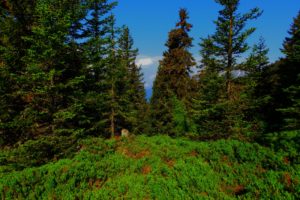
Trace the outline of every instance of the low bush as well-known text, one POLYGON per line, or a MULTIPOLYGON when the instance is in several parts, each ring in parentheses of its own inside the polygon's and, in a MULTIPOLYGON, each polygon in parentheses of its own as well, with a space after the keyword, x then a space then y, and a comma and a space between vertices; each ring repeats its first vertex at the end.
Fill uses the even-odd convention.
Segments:
POLYGON ((166 136, 159 136, 153 137, 139 136, 131 139, 111 140, 105 140, 97 138, 89 138, 78 142, 79 147, 73 158, 63 159, 46 164, 42 166, 28 168, 18 171, 0 173, 0 199, 127 199, 300 199, 300 165, 288 163, 285 158, 285 154, 280 152, 275 153, 270 149, 254 144, 232 140, 223 140, 212 142, 193 142, 186 139, 172 139, 166 136))

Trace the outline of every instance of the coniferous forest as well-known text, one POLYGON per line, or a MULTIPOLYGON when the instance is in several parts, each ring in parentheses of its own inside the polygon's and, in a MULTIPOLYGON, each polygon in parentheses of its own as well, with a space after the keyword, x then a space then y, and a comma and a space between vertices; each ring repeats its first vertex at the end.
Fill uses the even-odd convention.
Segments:
POLYGON ((214 32, 208 32, 206 37, 199 39, 192 38, 189 33, 193 30, 188 9, 180 9, 175 23, 168 36, 153 87, 152 97, 147 101, 142 69, 136 62, 138 54, 130 29, 126 26, 117 26, 114 10, 119 3, 111 0, 2 0, 0 6, 0 199, 300 199, 300 12, 295 14, 286 38, 282 38, 282 57, 273 63, 268 56, 269 49, 263 36, 254 45, 250 45, 249 38, 256 30, 255 23, 264 12, 258 7, 244 12, 240 9, 240 0, 213 0, 222 8, 215 13, 217 17, 214 23, 214 32), (198 47, 198 56, 202 59, 198 61, 190 51, 193 46, 198 47))

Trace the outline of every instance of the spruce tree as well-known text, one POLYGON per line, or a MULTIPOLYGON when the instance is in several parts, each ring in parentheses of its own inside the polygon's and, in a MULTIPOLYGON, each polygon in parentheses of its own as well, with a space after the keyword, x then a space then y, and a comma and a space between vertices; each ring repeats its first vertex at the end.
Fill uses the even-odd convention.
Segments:
POLYGON ((1 45, 1 58, 5 67, 1 70, 1 74, 6 82, 1 84, 6 91, 1 95, 1 99, 5 101, 1 118, 1 132, 10 135, 8 140, 13 142, 25 140, 44 135, 50 135, 56 132, 60 127, 61 121, 69 121, 71 115, 66 110, 70 103, 70 98, 74 89, 70 85, 80 74, 81 67, 80 54, 74 55, 78 48, 72 49, 69 41, 71 25, 79 20, 78 12, 81 8, 81 2, 73 0, 70 8, 70 1, 44 0, 37 0, 35 1, 6 1, 1 20, 1 28, 2 32, 1 45), (59 119, 59 124, 56 119, 59 119))
POLYGON ((239 104, 244 106, 239 106, 241 112, 244 113, 243 118, 245 125, 249 127, 246 132, 247 132, 248 136, 251 136, 251 140, 260 137, 265 127, 264 121, 260 111, 261 106, 265 103, 265 98, 261 98, 258 96, 256 91, 262 78, 263 72, 269 63, 268 53, 269 51, 265 43, 265 40, 261 37, 258 42, 258 43, 254 45, 250 54, 246 61, 242 64, 240 69, 245 73, 243 76, 238 78, 239 83, 244 86, 240 93, 239 104))
POLYGON ((191 113, 192 113, 193 119, 197 126, 198 137, 205 139, 214 139, 223 137, 228 134, 224 130, 224 123, 225 115, 224 117, 225 110, 224 106, 225 93, 224 95, 225 85, 225 80, 223 76, 220 76, 219 72, 221 63, 214 57, 215 50, 214 52, 213 40, 211 36, 208 36, 208 38, 202 40, 200 44, 201 49, 200 54, 202 58, 201 63, 199 67, 200 71, 196 76, 197 84, 197 90, 194 95, 191 113))
POLYGON ((192 115, 194 121, 197 126, 197 132, 199 137, 203 139, 215 139, 225 137, 229 134, 226 130, 224 122, 225 120, 225 106, 226 106, 224 93, 225 85, 225 79, 216 72, 208 69, 202 69, 198 76, 197 85, 198 83, 197 90, 193 98, 193 102, 191 111, 192 115))
POLYGON ((279 111, 283 114, 284 122, 284 126, 283 130, 294 130, 299 131, 300 129, 300 74, 299 72, 297 82, 293 85, 284 90, 285 94, 287 95, 290 100, 291 103, 290 106, 288 106, 284 108, 279 109, 279 111))
POLYGON ((82 31, 80 38, 85 41, 83 45, 86 51, 88 61, 95 66, 92 67, 97 68, 94 64, 101 62, 102 58, 107 56, 107 51, 108 39, 107 35, 109 30, 109 24, 112 19, 110 13, 117 4, 115 1, 111 2, 108 0, 87 0, 88 12, 84 18, 81 22, 83 26, 82 31))
POLYGON ((56 90, 53 95, 58 98, 53 104, 56 110, 53 115, 52 130, 55 135, 65 135, 67 136, 74 135, 78 136, 83 134, 85 130, 82 125, 84 124, 85 117, 82 112, 83 108, 83 102, 81 98, 84 96, 84 87, 86 79, 85 68, 86 62, 81 45, 76 39, 80 39, 79 34, 81 30, 82 26, 79 25, 82 19, 83 15, 87 13, 86 1, 73 0, 71 1, 60 1, 59 6, 60 4, 63 13, 65 13, 65 26, 67 25, 68 31, 65 35, 61 37, 65 44, 60 53, 61 57, 57 56, 60 60, 60 64, 57 66, 52 66, 55 68, 54 79, 54 83, 56 90), (67 18, 70 21, 66 21, 67 18))
POLYGON ((300 53, 299 49, 300 39, 299 35, 300 25, 300 14, 298 14, 290 28, 289 32, 289 37, 285 38, 282 51, 285 55, 285 57, 267 67, 263 73, 257 89, 257 94, 263 99, 265 99, 264 104, 260 107, 263 112, 263 117, 267 126, 265 132, 273 132, 285 130, 297 129, 297 123, 294 123, 297 119, 297 102, 298 96, 297 91, 299 86, 300 60, 299 62, 300 53), (294 114, 290 111, 294 110, 294 114), (294 124, 292 126, 292 120, 294 124))
POLYGON ((247 59, 244 65, 245 67, 240 68, 245 72, 246 72, 246 75, 251 76, 256 76, 256 78, 259 78, 260 77, 263 70, 269 63, 269 59, 267 55, 268 55, 269 50, 266 45, 265 42, 265 40, 261 37, 259 40, 259 42, 253 46, 252 51, 250 55, 247 59))
POLYGON ((189 105, 190 97, 189 95, 191 90, 190 85, 191 78, 189 74, 192 66, 195 65, 194 59, 188 50, 192 45, 192 38, 188 34, 192 27, 192 25, 187 21, 189 17, 187 12, 184 8, 179 11, 180 19, 175 28, 169 32, 169 37, 166 46, 168 50, 164 52, 162 61, 161 59, 157 75, 153 88, 153 95, 151 99, 151 117, 153 121, 154 132, 166 134, 184 134, 182 133, 175 133, 174 130, 173 109, 177 101, 171 101, 175 98, 183 102, 185 107, 189 105))
POLYGON ((289 36, 284 40, 282 52, 285 54, 285 57, 266 67, 262 75, 262 78, 257 89, 257 93, 259 94, 259 98, 264 99, 264 103, 260 108, 261 113, 266 125, 266 128, 263 135, 259 139, 259 141, 266 145, 272 145, 276 150, 280 150, 286 152, 291 163, 299 161, 299 155, 298 157, 300 136, 299 132, 300 128, 300 58, 300 53, 299 49, 300 39, 299 35, 300 25, 300 12, 295 19, 288 32, 289 36))
POLYGON ((55 134, 58 135, 70 135, 74 133, 75 129, 74 119, 77 113, 70 112, 69 108, 74 102, 70 99, 74 96, 74 92, 79 88, 75 86, 81 75, 82 66, 80 60, 80 56, 72 54, 77 49, 73 50, 68 40, 72 23, 79 18, 72 16, 74 10, 68 7, 70 1, 61 1, 51 0, 47 1, 39 0, 37 4, 35 11, 36 20, 35 25, 32 29, 32 35, 23 38, 32 45, 27 50, 27 54, 23 59, 26 63, 26 71, 24 74, 24 79, 27 83, 23 85, 24 87, 22 92, 25 97, 27 105, 25 110, 20 113, 24 117, 23 121, 30 125, 30 131, 26 130, 29 134, 31 132, 35 135, 55 134), (67 125, 68 128, 62 126, 62 124, 67 125))
POLYGON ((29 36, 30 36, 34 21, 33 16, 35 12, 36 1, 19 1, 11 0, 2 2, 0 6, 1 17, 0 18, 0 58, 1 62, 0 75, 0 97, 1 101, 0 112, 0 143, 11 143, 15 142, 21 138, 25 138, 26 130, 22 127, 26 127, 26 125, 20 117, 20 113, 25 109, 26 105, 22 91, 23 89, 23 85, 27 81, 22 77, 26 70, 26 63, 23 59, 26 55, 27 49, 32 45, 23 38, 29 36))
POLYGON ((124 128, 128 128, 131 131, 135 133, 143 133, 147 128, 147 123, 145 122, 148 109, 148 106, 146 102, 145 95, 145 90, 143 80, 143 75, 141 71, 141 67, 137 66, 135 62, 137 54, 138 54, 138 50, 133 48, 134 43, 132 38, 128 27, 124 26, 122 28, 120 36, 118 41, 119 47, 119 51, 121 62, 121 64, 125 66, 126 72, 123 76, 126 76, 126 81, 122 84, 126 84, 126 90, 125 95, 128 100, 127 105, 123 105, 127 108, 127 113, 126 120, 127 122, 124 128))
POLYGON ((284 120, 285 124, 285 129, 290 130, 300 130, 300 89, 300 11, 295 19, 288 33, 291 36, 286 38, 283 45, 283 52, 286 56, 285 72, 283 73, 287 73, 286 78, 289 79, 284 81, 288 84, 283 90, 290 100, 288 104, 284 105, 287 107, 280 108, 279 111, 283 113, 284 120))
POLYGON ((225 73, 226 85, 226 90, 227 98, 230 99, 232 94, 233 71, 240 69, 239 68, 238 58, 249 49, 249 47, 246 41, 251 34, 256 30, 253 28, 245 29, 247 21, 258 18, 262 13, 259 8, 255 8, 248 12, 244 14, 238 13, 238 8, 240 0, 217 0, 215 1, 223 7, 223 8, 219 13, 218 19, 215 21, 216 27, 216 31, 213 35, 209 37, 211 40, 211 47, 210 47, 213 52, 212 58, 220 64, 216 66, 218 71, 225 73))
POLYGON ((109 23, 108 30, 108 42, 107 57, 104 61, 105 73, 105 77, 103 77, 102 82, 103 86, 101 92, 102 92, 103 116, 104 128, 107 133, 109 133, 110 137, 113 137, 120 134, 121 129, 126 129, 130 128, 130 118, 129 120, 131 110, 130 106, 130 102, 128 90, 130 89, 129 80, 129 71, 123 54, 127 54, 123 50, 118 43, 118 37, 121 29, 115 27, 115 19, 113 15, 110 16, 111 19, 109 23))
POLYGON ((238 12, 239 0, 234 0, 230 1, 224 0, 216 0, 217 3, 221 5, 223 9, 219 13, 219 18, 215 21, 216 27, 216 32, 206 38, 202 38, 200 45, 201 49, 200 53, 202 58, 201 63, 201 74, 199 82, 199 91, 195 98, 193 107, 194 117, 198 124, 199 129, 204 133, 210 133, 208 137, 237 137, 242 138, 244 133, 247 133, 249 125, 246 119, 245 109, 248 107, 243 95, 241 95, 245 90, 245 86, 240 77, 236 78, 234 74, 239 70, 244 63, 239 61, 240 56, 244 54, 249 48, 249 46, 246 41, 251 34, 255 31, 255 28, 245 28, 248 21, 257 18, 261 15, 261 11, 257 7, 242 15, 238 12))
POLYGON ((84 131, 85 134, 90 135, 99 135, 108 137, 110 132, 108 126, 109 120, 107 116, 109 108, 107 101, 109 100, 109 72, 109 62, 110 29, 110 25, 114 19, 112 18, 110 13, 116 5, 116 2, 110 2, 107 0, 88 0, 81 5, 86 9, 82 11, 84 17, 77 22, 72 27, 72 37, 79 40, 79 48, 75 50, 81 54, 83 66, 82 71, 82 76, 76 80, 80 82, 80 86, 82 90, 78 90, 75 99, 75 103, 69 108, 76 111, 77 113, 77 126, 84 131))
POLYGON ((74 0, 70 1, 42 0, 17 2, 12 0, 3 4, 2 15, 0 23, 1 27, 0 49, 3 68, 1 67, 1 79, 0 83, 1 91, 1 110, 0 131, 2 140, 9 140, 13 142, 18 140, 29 139, 33 136, 56 134, 60 135, 93 134, 103 132, 103 96, 100 91, 105 87, 101 79, 106 76, 105 71, 105 60, 108 54, 107 49, 108 40, 107 36, 109 19, 107 15, 116 4, 105 1, 82 1, 74 0))
POLYGON ((282 52, 286 55, 287 59, 293 61, 300 62, 300 12, 299 10, 298 16, 295 18, 293 23, 288 33, 289 33, 290 37, 287 37, 284 42, 282 52))

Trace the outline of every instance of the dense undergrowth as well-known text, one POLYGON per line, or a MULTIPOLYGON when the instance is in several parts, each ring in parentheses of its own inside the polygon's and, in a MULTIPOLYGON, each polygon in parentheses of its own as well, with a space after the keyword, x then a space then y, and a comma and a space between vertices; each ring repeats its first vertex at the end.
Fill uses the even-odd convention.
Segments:
POLYGON ((79 141, 74 147, 76 153, 67 155, 65 159, 55 160, 45 164, 33 162, 31 167, 27 163, 30 158, 18 159, 18 156, 10 151, 3 151, 0 155, 0 199, 236 199, 300 199, 300 165, 290 161, 283 152, 275 152, 268 148, 262 147, 257 144, 253 144, 231 140, 221 140, 213 142, 195 142, 184 139, 172 139, 166 136, 157 136, 153 137, 139 136, 133 138, 121 140, 105 140, 98 138, 92 138, 79 141), (16 159, 19 165, 14 164, 13 159, 16 159))

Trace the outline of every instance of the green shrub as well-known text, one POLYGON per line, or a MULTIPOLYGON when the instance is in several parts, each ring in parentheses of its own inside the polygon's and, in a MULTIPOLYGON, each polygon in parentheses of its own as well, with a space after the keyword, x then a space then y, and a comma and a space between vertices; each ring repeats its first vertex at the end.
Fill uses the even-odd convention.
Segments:
POLYGON ((63 158, 72 157, 76 151, 77 145, 77 141, 75 137, 53 136, 45 136, 35 140, 30 140, 22 144, 11 150, 3 150, 0 154, 0 166, 7 165, 11 166, 14 170, 19 170, 23 169, 27 167, 39 166, 47 163, 53 161, 63 158))
MULTIPOLYGON (((106 140, 99 138, 90 138, 78 141, 76 152, 73 157, 52 162, 38 167, 26 168, 20 171, 0 172, 0 199, 300 199, 300 166, 296 164, 292 165, 286 162, 284 152, 275 152, 270 149, 254 144, 232 140, 221 140, 213 142, 193 142, 186 139, 172 139, 167 136, 159 136, 153 137, 139 136, 132 139, 124 140, 106 140)), ((5 158, 0 153, 1 162, 5 164, 5 158)))
POLYGON ((270 146, 276 151, 282 152, 286 156, 289 161, 296 164, 300 164, 300 153, 299 155, 300 149, 300 130, 295 130, 297 131, 287 131, 276 133, 270 133, 265 136, 262 142, 267 145, 270 146))

